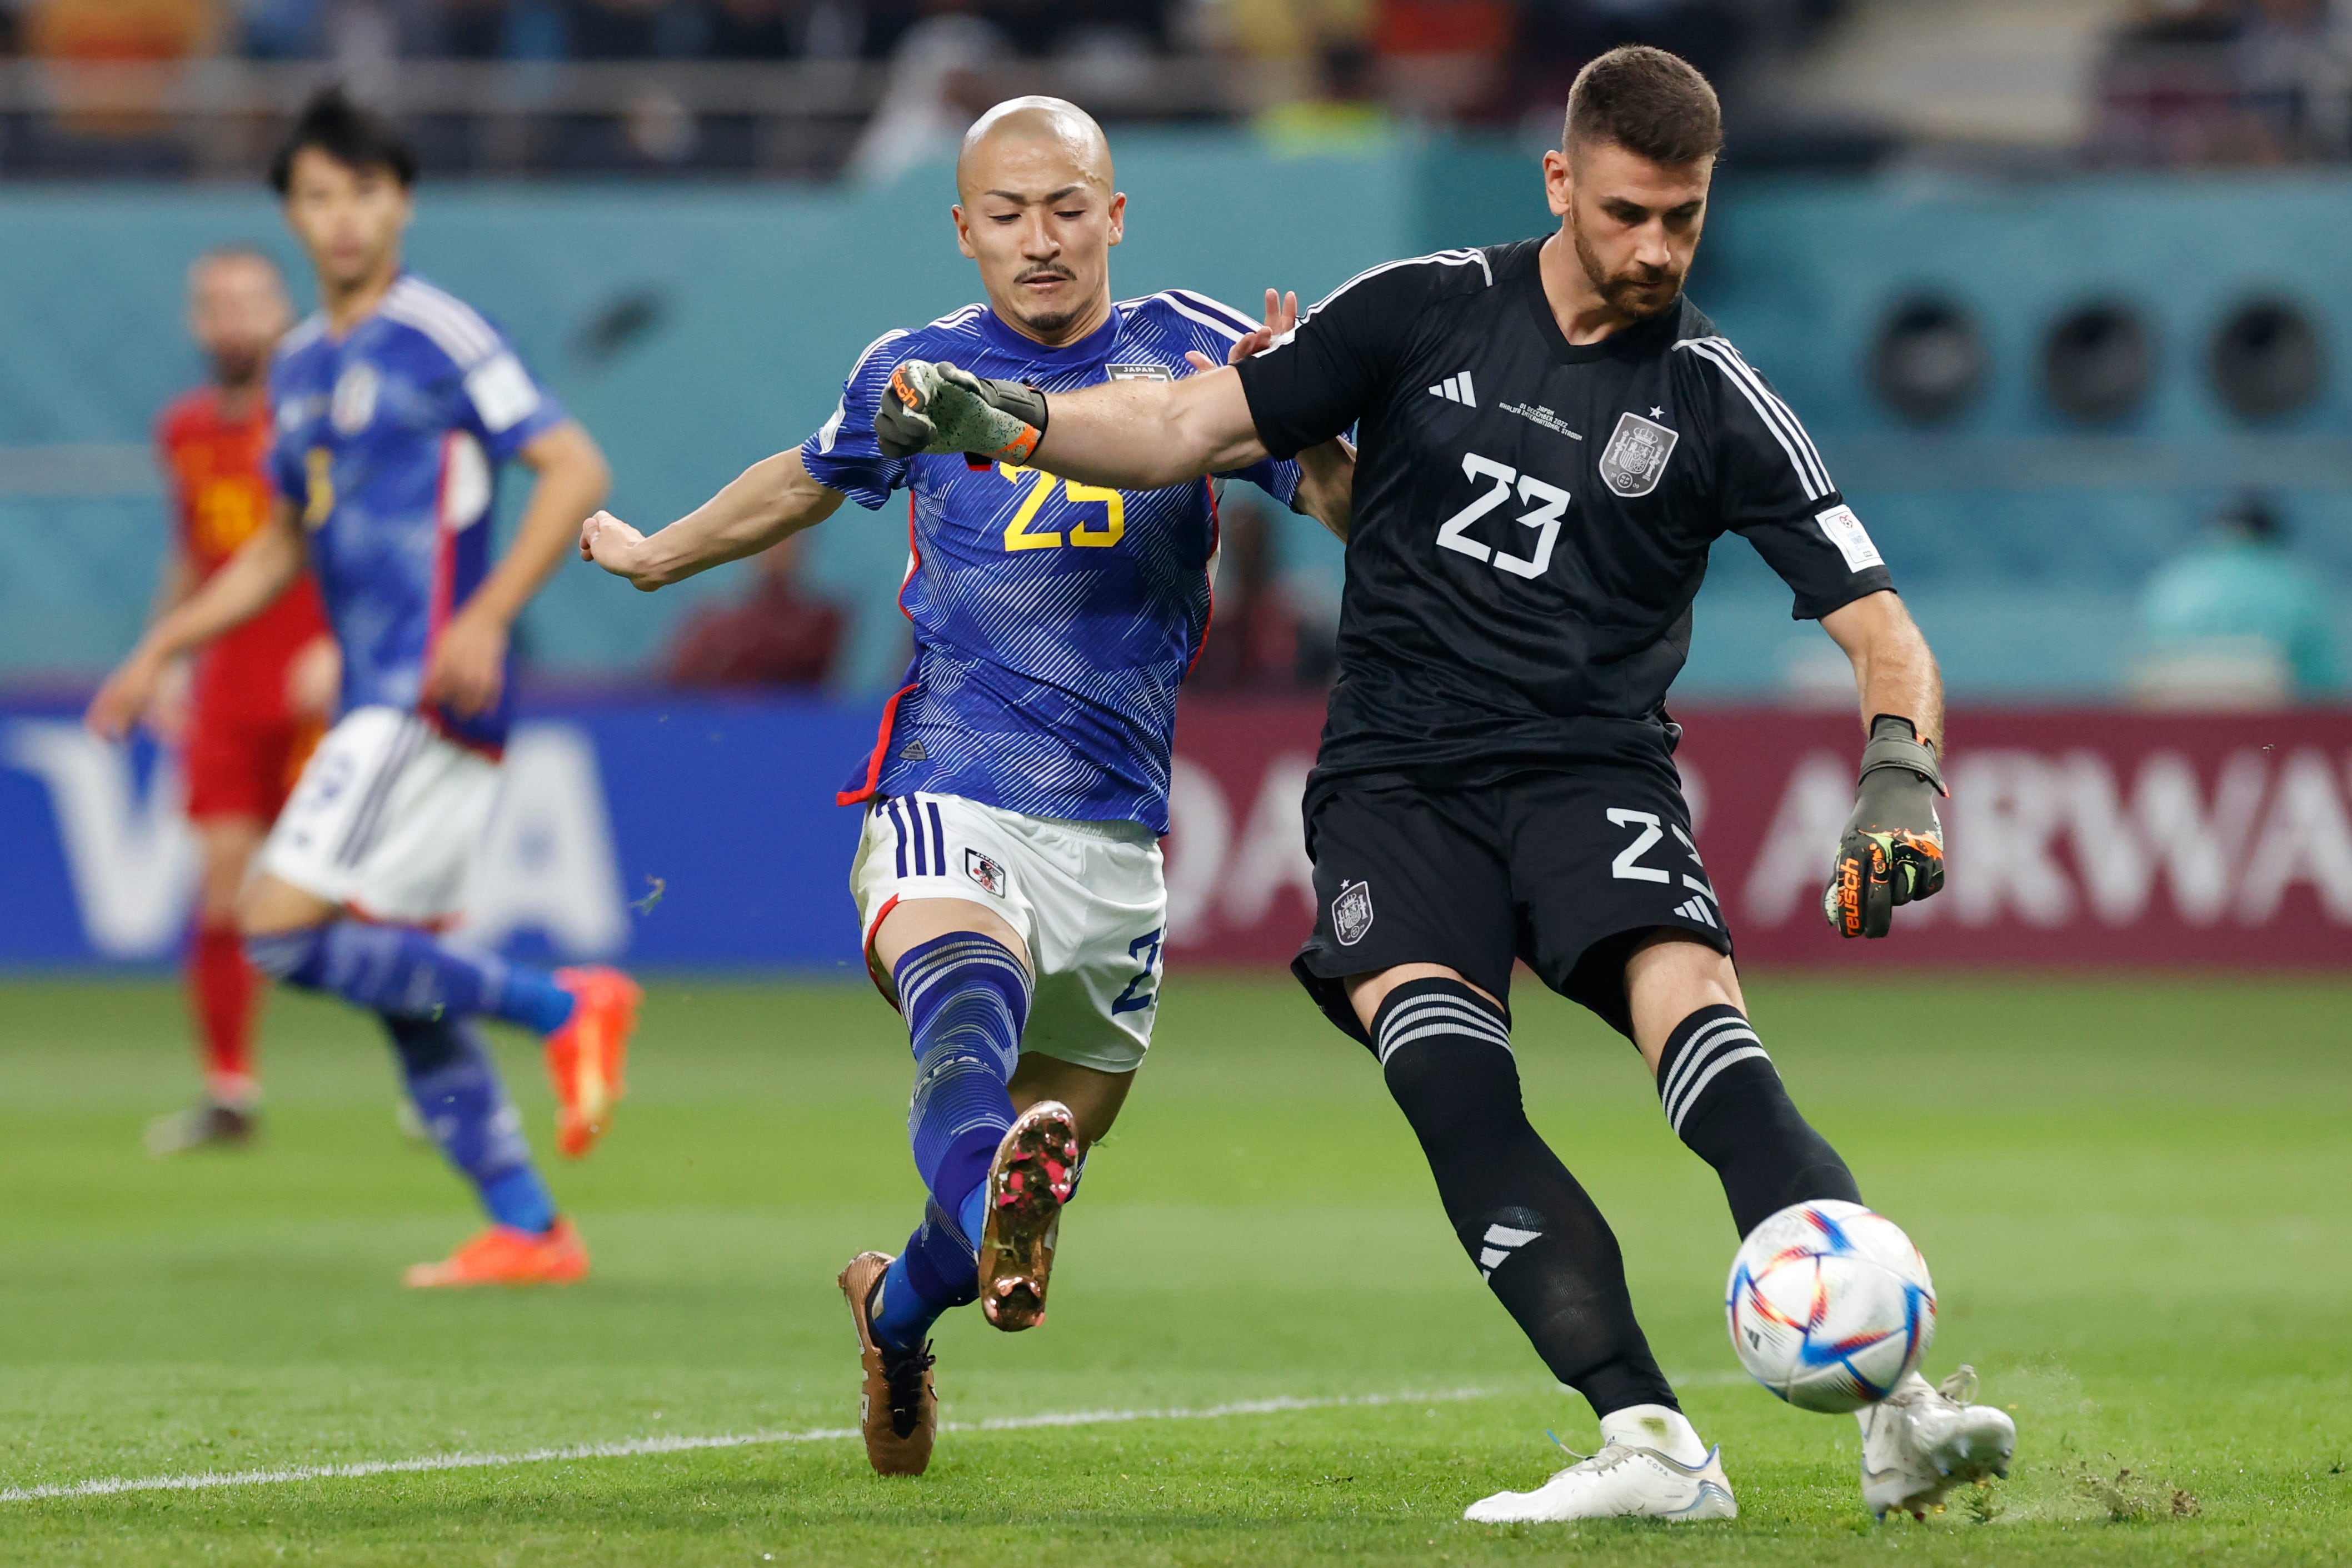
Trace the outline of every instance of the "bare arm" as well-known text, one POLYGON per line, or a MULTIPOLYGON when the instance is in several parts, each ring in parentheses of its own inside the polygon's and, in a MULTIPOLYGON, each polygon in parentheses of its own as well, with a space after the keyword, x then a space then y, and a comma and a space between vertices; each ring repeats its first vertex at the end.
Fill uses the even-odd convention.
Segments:
POLYGON ((1029 460, 1030 465, 1081 482, 1127 489, 1159 489, 1255 464, 1270 455, 1258 437, 1238 373, 1225 368, 1172 382, 1121 380, 1049 397, 1046 433, 1029 460))
POLYGON ((303 571, 308 550, 294 504, 282 499, 275 503, 269 519, 216 574, 153 623, 134 650, 103 685, 86 713, 86 721, 96 733, 119 740, 148 706, 164 669, 174 658, 205 645, 265 611, 303 571))
POLYGON ((799 448, 793 447, 753 465, 694 511, 647 536, 606 512, 598 512, 582 524, 577 543, 581 555, 648 593, 717 565, 753 554, 828 518, 844 499, 841 493, 816 481, 806 470, 799 448))
POLYGON ((598 447, 580 425, 569 420, 535 437, 517 456, 535 474, 535 482, 513 543, 478 589, 436 638, 423 683, 422 696, 465 715, 482 711, 498 702, 505 677, 505 658, 513 620, 562 561, 583 518, 600 504, 609 487, 610 470, 598 447))
POLYGON ((1861 719, 1866 732, 1875 715, 1887 714, 1910 720, 1919 740, 1941 750, 1944 729, 1944 698, 1939 670, 1924 637, 1896 594, 1884 590, 1858 599, 1822 618, 1822 627, 1852 661, 1860 695, 1861 719))

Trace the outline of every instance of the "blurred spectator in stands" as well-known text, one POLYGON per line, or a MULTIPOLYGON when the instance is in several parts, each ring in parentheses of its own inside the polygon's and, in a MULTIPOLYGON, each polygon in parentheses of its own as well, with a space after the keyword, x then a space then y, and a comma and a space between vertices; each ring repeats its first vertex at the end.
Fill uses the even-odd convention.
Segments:
POLYGON ((1205 0, 1192 19, 1196 41, 1234 57, 1242 78, 1240 99, 1270 110, 1329 91, 1328 66, 1335 58, 1347 62, 1358 82, 1365 80, 1375 0, 1205 0))
POLYGON ((739 601, 709 601, 694 609, 682 622, 665 662, 665 679, 680 687, 812 689, 821 687, 831 674, 845 627, 845 613, 838 605, 807 594, 797 582, 800 541, 790 537, 755 559, 752 590, 739 601))
POLYGON ((739 60, 773 60, 791 57, 798 50, 797 26, 803 20, 784 0, 709 0, 706 52, 713 58, 739 60))
POLYGON ((1380 0, 1371 34, 1372 46, 1380 59, 1380 79, 1388 101, 1401 110, 1428 120, 1485 119, 1499 102, 1517 21, 1516 8, 1506 0, 1380 0))
POLYGON ((2340 159, 2352 150, 2352 39, 2346 20, 2327 0, 2254 0, 2235 46, 2236 79, 2247 111, 2280 154, 2299 159, 2340 159))
POLYGON ((2251 494, 2238 498, 2217 512, 2202 542, 2154 574, 2143 593, 2140 616, 2145 651, 2134 680, 2136 696, 2151 706, 2246 708, 2269 706, 2326 695, 2341 684, 2333 597, 2325 581, 2286 549, 2281 520, 2269 500, 2251 494))
POLYGON ((194 57, 212 53, 225 31, 226 18, 213 0, 30 0, 23 22, 26 53, 47 61, 47 84, 57 98, 58 127, 75 136, 138 138, 162 126, 157 112, 176 75, 174 68, 194 57))
POLYGON ((1355 42, 1331 44, 1323 50, 1318 90, 1308 96, 1275 105, 1255 117, 1254 128, 1271 151, 1281 156, 1306 156, 1361 152, 1378 147, 1394 134, 1395 120, 1378 98, 1374 78, 1375 61, 1369 49, 1355 42))
POLYGON ((1004 32, 982 16, 977 0, 925 0, 923 18, 900 36, 891 56, 890 78, 882 100, 862 133, 849 161, 848 174, 862 180, 887 181, 925 163, 954 159, 963 132, 992 100, 978 73, 1010 59, 1014 52, 1004 32))
POLYGON ((1327 685, 1337 667, 1332 628, 1301 613, 1279 577, 1274 526, 1266 505, 1237 486, 1227 489, 1220 505, 1219 547, 1212 623, 1206 643, 1187 681, 1188 688, 1220 692, 1278 692, 1327 685))

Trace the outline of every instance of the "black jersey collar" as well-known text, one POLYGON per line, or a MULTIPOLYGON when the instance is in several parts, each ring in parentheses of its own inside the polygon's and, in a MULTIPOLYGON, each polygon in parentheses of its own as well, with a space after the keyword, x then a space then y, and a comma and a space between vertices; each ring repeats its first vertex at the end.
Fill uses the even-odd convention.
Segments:
POLYGON ((1676 331, 1686 298, 1680 295, 1656 316, 1622 329, 1596 342, 1584 345, 1570 345, 1560 329, 1542 286, 1539 262, 1531 258, 1517 280, 1531 317, 1556 361, 1565 364, 1588 363, 1654 348, 1662 339, 1676 331))

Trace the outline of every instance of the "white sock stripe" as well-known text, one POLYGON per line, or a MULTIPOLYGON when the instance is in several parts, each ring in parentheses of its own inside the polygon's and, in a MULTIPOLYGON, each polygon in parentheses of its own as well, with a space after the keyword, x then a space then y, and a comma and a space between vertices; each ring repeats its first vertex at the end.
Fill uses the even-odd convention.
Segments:
MULTIPOLYGON (((1378 1052, 1378 1058, 1383 1066, 1404 1046, 1424 1037, 1443 1036, 1461 1037, 1465 1032, 1454 1024, 1440 1022, 1398 1033, 1387 1033, 1383 1035, 1378 1052)), ((1509 1054, 1511 1050, 1507 1040, 1494 1036, 1476 1035, 1470 1037, 1493 1045, 1509 1054)))
POLYGON ((1409 1020, 1416 1020, 1423 1015, 1435 1015, 1461 1020, 1473 1028, 1495 1034, 1507 1041, 1507 1027, 1500 1019, 1465 1002, 1447 996, 1433 995, 1414 998, 1400 1005, 1388 1017, 1383 1026, 1383 1034, 1409 1020))
POLYGON ((898 982, 902 1012, 911 1010, 929 991, 961 970, 975 966, 1003 969, 1017 976, 1024 993, 1031 987, 1026 970, 999 944, 983 937, 929 953, 898 982))
POLYGON ((1662 1097, 1662 1103, 1670 1121, 1677 1121, 1695 1093, 1694 1083, 1709 1063, 1743 1040, 1760 1047, 1760 1040, 1742 1019, 1737 1026, 1715 1032, 1702 1047, 1686 1050, 1668 1093, 1662 1097))
POLYGON ((1709 1045, 1706 1061, 1685 1079, 1675 1092, 1664 1102, 1664 1109, 1671 1123, 1678 1127, 1697 1098, 1700 1088, 1728 1057, 1741 1050, 1750 1049, 1759 1054, 1762 1053, 1761 1042, 1752 1031, 1744 1029, 1720 1036, 1709 1045))
POLYGON ((1508 1052, 1510 1044, 1507 1029, 1498 1020, 1447 997, 1416 998, 1391 1013, 1383 1022, 1379 1039, 1379 1058, 1385 1063, 1390 1053, 1408 1040, 1436 1033, 1465 1034, 1495 1043, 1508 1052))
POLYGON ((1711 1020, 1698 1028, 1685 1044, 1660 1087, 1661 1100, 1671 1100, 1694 1068, 1703 1049, 1714 1037, 1727 1029, 1750 1027, 1744 1016, 1735 1014, 1711 1020))
POLYGON ((1719 1057, 1696 1081, 1679 1110, 1670 1112, 1670 1124, 1678 1137, 1685 1121, 1702 1095, 1708 1083, 1718 1074, 1739 1062, 1753 1058, 1761 1058, 1769 1063, 1769 1054, 1759 1044, 1746 1047, 1719 1057))

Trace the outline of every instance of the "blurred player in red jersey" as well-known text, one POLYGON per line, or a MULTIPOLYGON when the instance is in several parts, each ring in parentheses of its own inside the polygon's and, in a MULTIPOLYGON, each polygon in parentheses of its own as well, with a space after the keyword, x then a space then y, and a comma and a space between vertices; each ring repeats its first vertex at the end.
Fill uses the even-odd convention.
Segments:
MULTIPOLYGON (((161 1119, 149 1129, 148 1147, 159 1156, 202 1145, 243 1143, 254 1132, 258 1088, 251 1046, 261 991, 243 952, 234 910, 248 866, 325 725, 337 687, 337 658, 315 587, 306 574, 263 614, 212 645, 148 712, 150 729, 184 747, 189 816, 202 845, 202 881, 185 973, 205 1067, 205 1098, 191 1110, 161 1119)), ((191 331, 211 363, 211 382, 175 399, 156 423, 158 453, 173 500, 173 528, 156 598, 158 616, 183 602, 268 520, 273 498, 266 463, 273 435, 267 373, 272 350, 293 319, 280 274, 266 254, 231 246, 200 256, 189 271, 191 331)))

